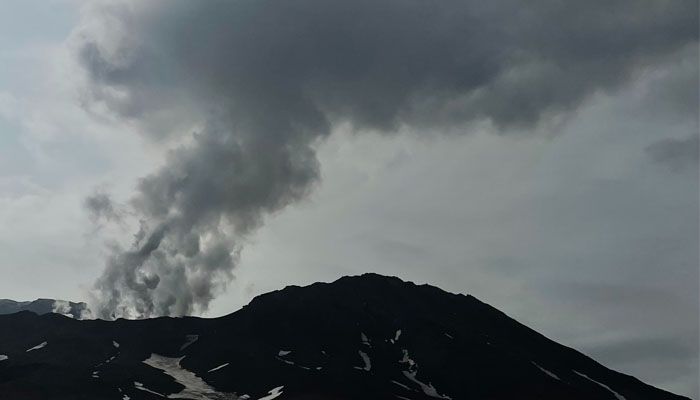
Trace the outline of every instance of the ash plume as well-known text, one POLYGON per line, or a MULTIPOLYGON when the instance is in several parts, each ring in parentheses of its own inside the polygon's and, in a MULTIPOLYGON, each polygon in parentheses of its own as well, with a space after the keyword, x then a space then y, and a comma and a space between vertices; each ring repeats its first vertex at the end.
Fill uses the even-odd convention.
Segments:
POLYGON ((109 111, 158 143, 178 142, 161 168, 141 179, 129 204, 142 223, 132 248, 114 247, 102 276, 95 282, 96 296, 102 299, 96 310, 100 318, 181 315, 202 311, 231 278, 242 243, 269 215, 305 197, 320 178, 315 146, 338 124, 347 124, 355 131, 375 131, 390 134, 406 128, 419 132, 467 133, 471 124, 482 122, 498 133, 526 132, 549 120, 573 112, 593 93, 616 90, 648 67, 671 60, 684 48, 697 45, 697 1, 645 2, 623 0, 586 2, 542 1, 524 3, 512 1, 324 0, 150 1, 120 0, 87 3, 81 27, 75 32, 76 52, 87 74, 85 105, 109 111))
POLYGON ((97 191, 84 199, 83 205, 93 223, 97 224, 103 221, 110 222, 119 222, 124 218, 124 214, 119 205, 116 205, 109 194, 103 191, 97 191))

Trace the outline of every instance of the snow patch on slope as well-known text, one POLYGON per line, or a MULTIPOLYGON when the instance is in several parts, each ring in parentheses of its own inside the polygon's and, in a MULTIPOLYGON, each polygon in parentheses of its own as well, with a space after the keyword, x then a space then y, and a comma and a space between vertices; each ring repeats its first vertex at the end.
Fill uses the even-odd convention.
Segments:
POLYGON ((218 366, 207 371, 208 372, 213 372, 221 369, 229 365, 231 363, 225 363, 223 364, 218 366))
POLYGON ((399 363, 406 364, 408 364, 409 368, 410 369, 411 369, 415 366, 417 366, 414 360, 411 359, 407 350, 403 348, 403 356, 401 360, 399 360, 399 363))
POLYGON ((371 347, 371 344, 366 334, 362 332, 361 333, 361 340, 362 344, 367 346, 371 347))
POLYGON ((123 395, 122 400, 130 400, 130 398, 127 394, 123 394, 122 388, 118 388, 119 393, 123 395))
POLYGON ((281 386, 274 388, 268 392, 269 394, 259 399, 260 400, 270 400, 274 399, 278 397, 283 393, 282 390, 285 386, 281 386))
POLYGON ((620 394, 618 393, 608 386, 591 378, 586 375, 575 370, 573 370, 573 372, 582 377, 604 388, 614 395, 615 396, 617 400, 626 400, 626 398, 620 394))
POLYGON ((411 371, 402 371, 404 375, 410 380, 420 386, 423 392, 427 395, 431 397, 442 399, 451 399, 451 397, 444 395, 439 394, 434 386, 430 382, 426 384, 416 378, 417 371, 409 372, 411 371))
POLYGON ((550 371, 544 368, 533 361, 531 361, 534 366, 535 366, 544 373, 554 379, 561 381, 561 380, 557 375, 550 371))
POLYGON ((364 367, 353 367, 356 369, 368 371, 370 371, 371 367, 371 361, 369 357, 366 353, 362 351, 358 351, 358 352, 364 363, 364 367))
POLYGON ((45 347, 47 344, 47 342, 45 341, 40 344, 26 350, 26 352, 28 352, 41 349, 45 347))
POLYGON ((411 359, 407 350, 403 348, 403 356, 399 363, 404 364, 408 364, 408 370, 402 371, 405 377, 411 381, 417 384, 426 395, 435 398, 451 400, 451 397, 444 395, 439 394, 436 388, 432 384, 431 382, 425 383, 417 379, 418 365, 413 359, 411 359))
POLYGON ((165 396, 157 392, 151 390, 147 388, 140 382, 134 381, 134 387, 139 390, 151 393, 161 397, 165 397, 165 396))
POLYGON ((181 367, 180 362, 184 357, 176 358, 165 357, 154 353, 151 357, 142 362, 150 366, 161 370, 172 377, 179 383, 186 387, 181 392, 169 395, 168 398, 198 400, 206 400, 232 398, 232 396, 217 391, 192 372, 181 367))
POLYGON ((395 344, 399 339, 402 332, 402 330, 400 329, 395 332, 394 338, 389 339, 389 341, 391 344, 395 344))

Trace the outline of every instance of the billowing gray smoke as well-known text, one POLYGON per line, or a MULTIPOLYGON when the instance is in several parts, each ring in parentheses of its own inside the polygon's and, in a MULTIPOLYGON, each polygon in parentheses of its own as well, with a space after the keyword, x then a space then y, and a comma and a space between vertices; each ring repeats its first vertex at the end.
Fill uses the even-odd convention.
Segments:
MULTIPOLYGON (((342 122, 356 131, 394 132, 406 127, 419 132, 466 132, 474 122, 498 132, 521 132, 573 111, 594 92, 614 90, 645 69, 669 60, 683 47, 697 45, 697 1, 691 0, 644 2, 633 0, 584 1, 361 0, 343 1, 328 0, 124 1, 88 3, 82 27, 76 32, 78 54, 89 78, 85 104, 108 110, 157 142, 179 142, 162 167, 141 180, 130 204, 142 223, 132 249, 115 248, 95 289, 103 300, 97 311, 101 317, 179 315, 205 310, 216 293, 231 279, 242 240, 259 226, 267 215, 303 198, 320 176, 314 146, 342 122)), ((102 210, 112 210, 106 196, 91 204, 102 210)))

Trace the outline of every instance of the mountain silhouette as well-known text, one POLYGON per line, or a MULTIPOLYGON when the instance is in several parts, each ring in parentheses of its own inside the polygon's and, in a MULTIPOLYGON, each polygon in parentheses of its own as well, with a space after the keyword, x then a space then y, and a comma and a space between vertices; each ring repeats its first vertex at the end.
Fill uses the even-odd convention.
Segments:
POLYGON ((418 400, 443 399, 550 399, 591 400, 684 399, 609 369, 577 351, 554 342, 472 296, 450 293, 428 285, 417 285, 392 277, 367 274, 303 287, 292 286, 256 297, 240 310, 221 318, 168 317, 140 320, 77 320, 56 314, 39 315, 26 311, 0 316, 0 399, 104 399, 125 400, 175 398, 190 399, 289 399, 300 400, 401 399, 418 400))

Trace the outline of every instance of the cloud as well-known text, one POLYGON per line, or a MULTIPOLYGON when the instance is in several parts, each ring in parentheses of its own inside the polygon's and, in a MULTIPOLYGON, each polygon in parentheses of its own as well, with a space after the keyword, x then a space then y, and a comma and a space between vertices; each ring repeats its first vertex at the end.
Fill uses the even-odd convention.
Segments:
POLYGON ((688 169, 697 170, 700 148, 699 137, 697 133, 693 133, 688 136, 683 138, 670 138, 662 139, 648 146, 646 151, 653 161, 665 167, 674 172, 678 172, 688 169))
POLYGON ((641 6, 631 1, 604 2, 597 5, 546 1, 527 5, 511 1, 482 2, 464 1, 429 2, 396 0, 339 2, 327 0, 206 2, 170 1, 141 2, 124 0, 86 4, 83 24, 74 34, 76 52, 87 74, 86 106, 111 112, 156 142, 177 143, 162 167, 141 180, 130 202, 143 225, 131 250, 115 248, 96 287, 104 301, 99 316, 181 314, 202 311, 230 279, 242 244, 267 216, 305 198, 320 177, 315 148, 337 125, 346 124, 354 131, 396 132, 405 128, 428 134, 435 132, 462 133, 476 123, 498 133, 526 132, 566 117, 596 92, 616 90, 642 72, 644 67, 668 61, 684 49, 697 44, 697 2, 662 2, 641 6))
POLYGON ((120 222, 124 217, 125 212, 121 208, 120 206, 115 204, 109 194, 101 191, 97 191, 84 199, 84 206, 90 218, 95 224, 103 221, 108 222, 120 222))
POLYGON ((697 345, 694 343, 683 343, 683 338, 667 338, 638 339, 626 339, 620 342, 602 344, 589 350, 589 351, 600 359, 612 360, 617 364, 631 363, 642 364, 656 363, 679 364, 683 366, 691 365, 692 360, 694 360, 693 354, 697 352, 697 345))

